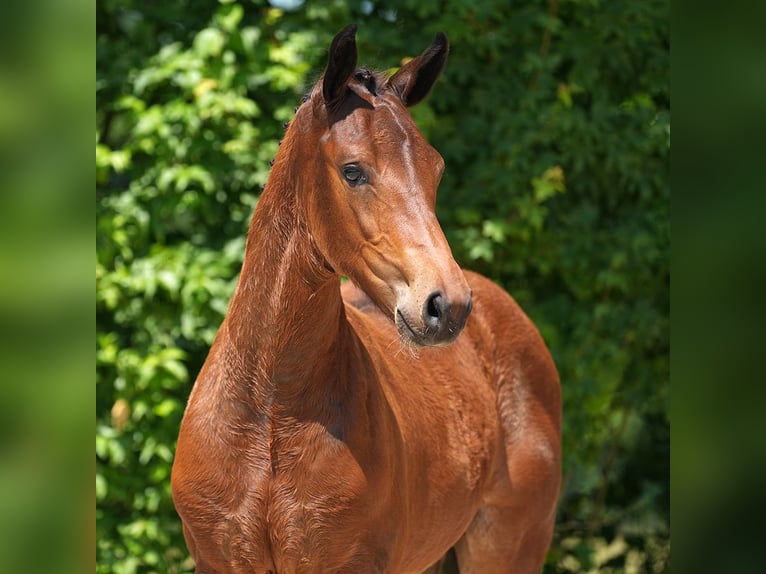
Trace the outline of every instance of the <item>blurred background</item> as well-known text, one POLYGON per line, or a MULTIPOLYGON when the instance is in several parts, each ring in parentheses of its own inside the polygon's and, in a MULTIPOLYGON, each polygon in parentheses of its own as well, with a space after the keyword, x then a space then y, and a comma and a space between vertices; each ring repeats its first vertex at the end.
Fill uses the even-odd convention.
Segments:
POLYGON ((171 500, 169 480, 175 442, 185 402, 225 312, 241 265, 247 227, 287 120, 322 71, 331 37, 350 22, 358 22, 359 63, 388 71, 420 53, 438 30, 447 33, 452 49, 446 71, 429 98, 411 111, 422 131, 447 162, 436 209, 457 261, 501 283, 537 323, 560 371, 564 402, 564 466, 557 529, 543 572, 666 572, 670 553, 669 437, 670 123, 669 3, 661 0, 484 0, 246 1, 180 0, 173 2, 106 0, 97 3, 96 138, 97 220, 96 573, 179 573, 193 570, 171 500))

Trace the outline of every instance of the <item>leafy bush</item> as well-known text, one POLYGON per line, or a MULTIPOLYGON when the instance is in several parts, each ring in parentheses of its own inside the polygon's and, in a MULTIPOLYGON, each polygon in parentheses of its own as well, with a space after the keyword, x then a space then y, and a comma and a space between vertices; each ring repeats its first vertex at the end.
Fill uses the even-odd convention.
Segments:
POLYGON ((564 479, 558 528, 545 571, 661 571, 667 567, 669 550, 668 332, 669 328, 669 159, 668 4, 660 1, 436 2, 419 0, 364 2, 182 2, 170 4, 114 0, 98 5, 97 214, 97 572, 179 572, 192 570, 169 494, 169 471, 185 399, 225 311, 241 262, 247 225, 286 121, 322 67, 331 36, 349 21, 358 21, 361 60, 384 69, 400 64, 395 58, 415 55, 441 29, 453 46, 446 73, 427 102, 412 110, 417 121, 448 166, 440 190, 438 213, 458 260, 505 285, 538 324, 559 366, 564 392, 564 479))

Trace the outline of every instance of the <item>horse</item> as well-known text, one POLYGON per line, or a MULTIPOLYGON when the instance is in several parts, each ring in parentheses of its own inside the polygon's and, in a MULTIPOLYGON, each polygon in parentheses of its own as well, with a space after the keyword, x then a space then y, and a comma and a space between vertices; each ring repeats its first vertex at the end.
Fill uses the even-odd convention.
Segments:
POLYGON ((425 98, 445 67, 449 47, 441 32, 423 52, 390 75, 357 66, 356 25, 350 25, 333 37, 325 70, 289 124, 250 223, 241 273, 227 312, 191 392, 180 428, 171 481, 173 499, 197 573, 435 573, 452 547, 461 573, 539 573, 552 539, 560 481, 561 398, 557 371, 540 333, 508 293, 488 279, 458 267, 435 214, 435 196, 446 163, 417 128, 407 109, 425 98))

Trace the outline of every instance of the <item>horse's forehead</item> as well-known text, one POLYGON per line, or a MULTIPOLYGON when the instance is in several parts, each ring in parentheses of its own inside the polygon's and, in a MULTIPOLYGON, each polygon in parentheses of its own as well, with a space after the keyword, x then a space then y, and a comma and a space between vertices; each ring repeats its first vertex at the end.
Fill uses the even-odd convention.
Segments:
POLYGON ((430 147, 418 129, 404 105, 378 98, 376 104, 373 108, 360 108, 355 110, 335 126, 336 134, 336 145, 369 146, 381 151, 392 153, 403 150, 412 146, 421 146, 430 147))
POLYGON ((375 109, 372 113, 374 117, 373 123, 374 127, 374 134, 382 143, 387 144, 400 145, 405 142, 411 145, 422 144, 426 143, 415 124, 410 115, 403 106, 396 106, 388 104, 375 109))

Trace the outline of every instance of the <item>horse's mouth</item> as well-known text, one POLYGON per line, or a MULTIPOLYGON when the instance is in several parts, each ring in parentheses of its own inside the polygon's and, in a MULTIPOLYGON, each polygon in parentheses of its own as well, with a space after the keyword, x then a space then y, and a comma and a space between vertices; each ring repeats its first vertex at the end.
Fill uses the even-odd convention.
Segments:
POLYGON ((448 345, 454 341, 462 330, 462 326, 455 330, 450 330, 448 334, 440 337, 438 333, 426 327, 421 331, 411 325, 407 320, 402 312, 397 307, 394 322, 401 340, 419 347, 426 347, 443 346, 448 345))
POLYGON ((422 340, 424 336, 416 331, 415 331, 398 308, 396 309, 395 324, 401 338, 402 337, 407 336, 412 341, 420 345, 425 344, 422 340))

